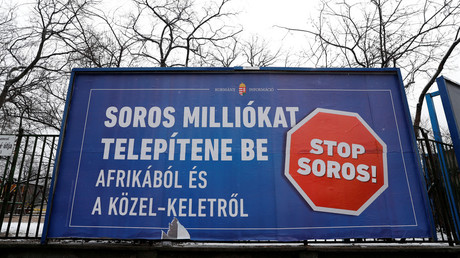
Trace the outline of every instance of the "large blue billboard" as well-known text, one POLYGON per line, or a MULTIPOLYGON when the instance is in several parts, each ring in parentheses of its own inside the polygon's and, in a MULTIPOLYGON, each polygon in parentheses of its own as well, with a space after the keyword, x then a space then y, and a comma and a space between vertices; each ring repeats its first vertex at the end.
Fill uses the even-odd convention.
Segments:
POLYGON ((386 238, 433 237, 409 113, 398 69, 271 69, 252 70, 217 68, 213 69, 75 69, 72 74, 60 145, 47 221, 49 226, 43 237, 56 238, 185 239, 204 241, 272 240, 283 241, 336 238, 386 238))

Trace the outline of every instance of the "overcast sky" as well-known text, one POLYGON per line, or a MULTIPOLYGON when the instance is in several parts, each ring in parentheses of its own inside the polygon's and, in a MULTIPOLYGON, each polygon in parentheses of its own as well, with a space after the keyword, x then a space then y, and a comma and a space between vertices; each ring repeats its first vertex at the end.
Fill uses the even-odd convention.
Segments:
MULTIPOLYGON (((315 8, 318 4, 319 0, 286 0, 282 1, 266 0, 234 0, 231 6, 241 9, 238 20, 243 26, 245 33, 251 34, 260 33, 262 36, 270 38, 278 38, 283 37, 286 32, 284 30, 273 27, 277 25, 280 26, 299 28, 306 27, 306 23, 309 15, 315 13, 315 8)), ((300 45, 302 42, 296 42, 300 45)), ((287 42, 291 44, 295 42, 287 42)))
MULTIPOLYGON (((263 37, 275 40, 285 39, 282 44, 296 48, 302 48, 302 39, 305 35, 301 33, 293 33, 298 35, 293 41, 291 36, 286 36, 286 31, 275 26, 298 28, 307 28, 307 22, 309 18, 317 12, 317 7, 320 1, 318 0, 286 0, 282 1, 268 0, 233 0, 232 6, 241 9, 238 20, 243 26, 245 34, 259 34, 263 37)), ((450 78, 460 82, 460 70, 459 67, 454 71, 444 73, 450 78)), ((458 57, 456 60, 460 67, 460 60, 458 57)))
MULTIPOLYGON (((268 41, 277 48, 281 43, 285 49, 291 49, 300 50, 305 49, 306 41, 305 37, 306 35, 300 32, 296 33, 289 33, 285 30, 275 26, 280 26, 294 28, 307 28, 307 24, 309 17, 315 17, 320 0, 285 0, 281 1, 277 0, 232 0, 225 10, 234 10, 240 12, 235 18, 235 22, 241 25, 244 29, 242 36, 249 37, 253 35, 258 35, 268 41)), ((131 0, 101 0, 105 5, 114 8, 122 6, 125 10, 127 5, 131 4, 131 0)), ((455 60, 459 67, 454 71, 445 71, 444 75, 460 83, 460 57, 455 60)), ((210 0, 194 0, 196 4, 205 4, 210 0)), ((460 52, 460 47, 457 51, 460 52)))

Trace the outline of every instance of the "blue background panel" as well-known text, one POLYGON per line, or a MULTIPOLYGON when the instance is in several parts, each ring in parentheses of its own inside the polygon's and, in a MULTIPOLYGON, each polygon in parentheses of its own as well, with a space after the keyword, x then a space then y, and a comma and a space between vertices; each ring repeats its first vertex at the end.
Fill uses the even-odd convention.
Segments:
MULTIPOLYGON (((219 69, 201 70, 193 69, 76 70, 73 73, 62 140, 59 165, 55 174, 56 183, 49 222, 47 237, 70 237, 144 239, 160 239, 162 231, 167 231, 169 223, 175 218, 187 229, 192 240, 217 241, 262 240, 295 241, 307 239, 340 238, 375 238, 430 237, 430 229, 411 124, 398 69, 344 70, 278 69, 254 71, 219 69), (389 187, 359 216, 345 215, 314 211, 284 176, 284 165, 287 130, 317 108, 323 108, 358 113, 387 145, 389 187), (118 111, 137 110, 139 116, 143 118, 143 110, 161 110, 161 122, 159 127, 129 123, 126 115, 121 116, 122 123, 111 127, 106 125, 111 119, 110 106, 118 111), (213 141, 213 147, 220 149, 217 160, 191 160, 194 152, 190 144, 183 143, 195 139, 213 141), (263 149, 259 160, 242 160, 242 138, 260 142, 263 149), (184 127, 184 110, 207 109, 206 125, 184 127), (146 161, 139 158, 143 138, 146 145, 153 150, 156 142, 161 154, 146 161), (257 115, 255 126, 251 126, 251 116, 244 124, 243 113, 251 114, 248 108, 266 110, 266 119, 259 124, 261 116, 257 115), (125 159, 115 159, 115 141, 119 141, 120 153, 125 159), (242 82, 246 87, 246 94, 240 95, 237 89, 242 82), (132 139, 132 158, 128 159, 129 139, 132 139), (210 127, 210 117, 221 126, 210 127), (113 139, 114 144, 104 144, 102 139, 113 139), (222 127, 224 120, 234 124, 228 127, 222 127), (229 150, 222 151, 222 145, 226 141, 229 150), (223 152, 232 159, 222 161, 223 152), (104 159, 105 148, 109 148, 108 158, 104 159), (127 187, 129 173, 131 186, 127 187), (170 148, 174 144, 174 153, 170 148)), ((198 144, 202 152, 205 152, 205 144, 198 144)), ((158 113, 151 112, 153 121, 158 113)))

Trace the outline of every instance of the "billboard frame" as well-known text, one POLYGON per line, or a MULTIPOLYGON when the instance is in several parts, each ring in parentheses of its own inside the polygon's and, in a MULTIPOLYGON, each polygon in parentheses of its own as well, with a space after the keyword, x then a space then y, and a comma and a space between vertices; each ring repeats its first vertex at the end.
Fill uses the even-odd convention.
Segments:
MULTIPOLYGON (((283 67, 267 68, 263 67, 259 68, 249 67, 219 68, 199 68, 194 68, 74 68, 71 74, 62 124, 58 146, 58 151, 55 163, 52 182, 50 188, 49 199, 42 238, 42 243, 46 243, 48 235, 48 231, 50 220, 50 216, 52 209, 57 178, 59 177, 59 168, 64 137, 66 133, 69 109, 72 103, 72 99, 75 79, 77 75, 91 73, 91 74, 120 73, 178 73, 236 73, 257 73, 261 72, 272 73, 313 73, 317 74, 326 73, 324 74, 336 73, 359 74, 364 73, 368 74, 377 73, 381 74, 384 73, 396 74, 399 80, 399 90, 403 97, 404 117, 406 124, 412 125, 411 118, 400 72, 398 68, 306 68, 281 68, 283 67)), ((432 216, 429 208, 428 197, 425 189, 423 176, 421 176, 421 168, 419 163, 416 163, 418 173, 419 171, 420 186, 423 191, 422 197, 425 204, 425 211, 428 216, 432 216)), ((410 129, 410 140, 412 143, 412 149, 414 153, 418 153, 414 132, 410 129)), ((433 224, 431 227, 432 235, 435 237, 433 224)), ((432 223, 432 219, 427 219, 432 223)))

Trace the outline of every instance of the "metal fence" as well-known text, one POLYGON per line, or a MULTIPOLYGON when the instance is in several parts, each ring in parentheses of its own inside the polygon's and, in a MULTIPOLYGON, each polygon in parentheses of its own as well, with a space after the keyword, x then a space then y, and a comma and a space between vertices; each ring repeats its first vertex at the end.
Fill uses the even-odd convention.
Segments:
POLYGON ((425 180, 433 217, 436 227, 438 241, 445 241, 458 244, 460 243, 459 239, 458 222, 459 213, 457 208, 460 207, 460 171, 453 147, 453 145, 447 144, 430 139, 429 138, 426 131, 421 130, 422 138, 418 139, 419 146, 425 180))
POLYGON ((1 225, 0 238, 39 238, 41 235, 46 209, 47 201, 53 168, 56 149, 59 135, 22 135, 21 133, 16 136, 16 143, 14 152, 12 156, 4 157, 0 157, 0 217, 1 225))
MULTIPOLYGON (((16 142, 16 147, 13 155, 8 157, 0 157, 0 217, 1 225, 0 238, 9 239, 37 239, 41 237, 54 162, 59 135, 24 135, 18 134, 16 142)), ((451 244, 460 244, 458 226, 455 218, 460 215, 454 209, 460 207, 460 172, 452 145, 441 143, 428 138, 426 132, 422 130, 422 137, 418 139, 418 143, 429 200, 437 233, 437 239, 342 239, 320 240, 309 240, 304 243, 383 243, 431 242, 435 241, 451 244), (447 171, 447 176, 445 176, 443 171, 447 171)))

